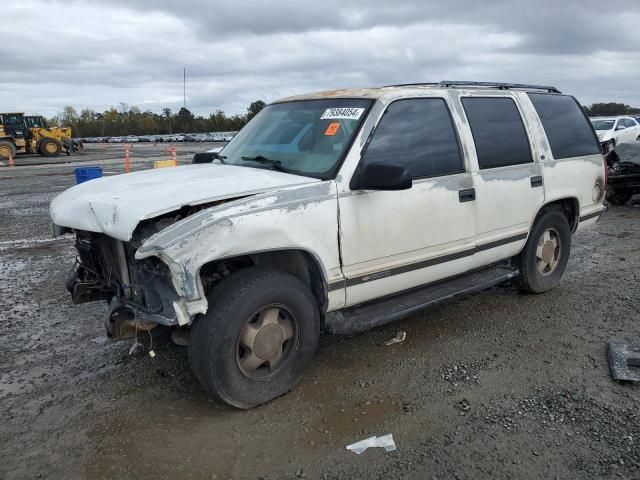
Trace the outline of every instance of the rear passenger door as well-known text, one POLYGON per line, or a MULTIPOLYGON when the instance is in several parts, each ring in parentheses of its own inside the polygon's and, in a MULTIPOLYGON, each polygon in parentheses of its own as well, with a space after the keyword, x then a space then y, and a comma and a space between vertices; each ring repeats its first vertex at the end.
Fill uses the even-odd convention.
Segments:
POLYGON ((476 262, 479 267, 517 254, 525 243, 532 219, 544 202, 544 193, 542 171, 540 164, 534 161, 534 152, 529 140, 530 136, 516 98, 511 96, 460 97, 469 124, 477 159, 477 165, 474 175, 474 184, 476 191, 477 214, 476 218, 477 244, 476 262))

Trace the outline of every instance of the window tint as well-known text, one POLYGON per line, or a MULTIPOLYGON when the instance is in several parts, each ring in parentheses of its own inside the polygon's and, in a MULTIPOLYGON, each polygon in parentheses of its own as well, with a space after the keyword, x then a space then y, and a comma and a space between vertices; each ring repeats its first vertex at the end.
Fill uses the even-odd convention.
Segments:
POLYGON ((635 124, 632 120, 628 119, 621 119, 620 122, 623 125, 628 128, 628 127, 632 127, 636 125, 635 124))
POLYGON ((596 154, 600 153, 598 142, 583 111, 574 98, 566 95, 536 94, 530 93, 529 96, 536 110, 544 128, 553 156, 557 159, 596 154))
POLYGON ((410 99, 396 101, 390 104, 379 123, 363 157, 363 163, 394 163, 404 165, 414 178, 449 174, 464 171, 463 163, 456 135, 448 109, 443 99, 410 99))
POLYGON ((461 99, 471 128, 479 163, 481 169, 492 168, 532 162, 529 144, 526 132, 519 113, 514 101, 509 98, 470 97, 461 99))

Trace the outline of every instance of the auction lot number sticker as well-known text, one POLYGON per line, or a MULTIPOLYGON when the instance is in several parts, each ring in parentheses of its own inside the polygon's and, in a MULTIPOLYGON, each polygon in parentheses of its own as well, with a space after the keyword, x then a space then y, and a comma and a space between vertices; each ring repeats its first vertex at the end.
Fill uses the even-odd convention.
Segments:
POLYGON ((366 109, 362 108, 329 108, 322 114, 321 119, 335 119, 358 120, 366 109))

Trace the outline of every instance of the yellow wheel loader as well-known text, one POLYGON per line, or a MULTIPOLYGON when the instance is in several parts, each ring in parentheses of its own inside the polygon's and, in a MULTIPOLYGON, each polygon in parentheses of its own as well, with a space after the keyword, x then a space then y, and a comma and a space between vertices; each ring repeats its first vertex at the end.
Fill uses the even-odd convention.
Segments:
POLYGON ((46 157, 56 157, 64 150, 68 156, 74 150, 71 127, 47 127, 44 117, 38 116, 25 116, 21 113, 0 113, 0 158, 6 159, 19 153, 37 153, 46 157))

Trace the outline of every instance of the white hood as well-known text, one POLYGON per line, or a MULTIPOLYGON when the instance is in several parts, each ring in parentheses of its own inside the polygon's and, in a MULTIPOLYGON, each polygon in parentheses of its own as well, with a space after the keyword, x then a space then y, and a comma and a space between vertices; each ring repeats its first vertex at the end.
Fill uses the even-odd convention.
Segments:
POLYGON ((289 186, 315 182, 320 180, 265 169, 213 164, 197 164, 178 167, 155 169, 95 179, 70 188, 56 197, 50 205, 50 215, 56 225, 76 229, 103 233, 120 240, 128 241, 139 222, 187 206, 270 191, 289 186))

